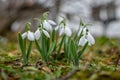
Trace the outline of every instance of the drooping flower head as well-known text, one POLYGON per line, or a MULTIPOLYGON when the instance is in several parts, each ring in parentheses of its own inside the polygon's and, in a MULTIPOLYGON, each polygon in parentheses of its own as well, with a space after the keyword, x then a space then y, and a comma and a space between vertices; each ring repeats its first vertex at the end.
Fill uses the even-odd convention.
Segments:
POLYGON ((29 21, 26 25, 25 30, 26 28, 26 32, 23 33, 22 36, 23 39, 28 38, 28 40, 33 41, 35 40, 34 33, 30 31, 30 27, 31 23, 29 21))
POLYGON ((36 40, 40 40, 38 39, 41 37, 41 33, 39 29, 39 28, 35 31, 34 36, 36 40))
POLYGON ((49 32, 52 32, 53 31, 53 27, 52 26, 57 24, 52 20, 49 20, 47 19, 48 13, 47 11, 46 13, 44 13, 41 19, 42 19, 42 24, 43 28, 49 32))
POLYGON ((44 28, 40 27, 35 31, 34 35, 36 40, 38 40, 40 37, 42 33, 47 37, 50 38, 50 35, 49 34, 44 28))
POLYGON ((83 46, 88 42, 89 47, 90 46, 94 44, 95 42, 94 38, 89 31, 87 27, 82 27, 84 28, 80 28, 80 33, 78 33, 83 35, 81 36, 78 44, 78 45, 83 46))
POLYGON ((68 36, 69 38, 72 34, 72 32, 70 28, 66 25, 65 20, 64 18, 60 23, 55 29, 56 30, 58 30, 59 36, 64 35, 68 36))

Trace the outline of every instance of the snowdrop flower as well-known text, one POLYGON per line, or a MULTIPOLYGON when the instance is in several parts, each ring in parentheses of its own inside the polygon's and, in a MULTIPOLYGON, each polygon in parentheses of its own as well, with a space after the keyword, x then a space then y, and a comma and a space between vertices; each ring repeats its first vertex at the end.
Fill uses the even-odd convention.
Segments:
POLYGON ((78 31, 77 37, 78 35, 79 37, 82 33, 84 35, 88 32, 89 32, 87 27, 81 26, 78 31))
POLYGON ((37 29, 34 34, 36 40, 38 40, 40 38, 42 31, 43 33, 46 37, 50 38, 50 36, 48 32, 46 30, 42 29, 37 29))
POLYGON ((49 33, 45 30, 43 30, 43 32, 46 37, 50 38, 50 37, 49 33))
POLYGON ((27 32, 26 32, 22 34, 22 38, 25 39, 27 36, 27 32))
POLYGON ((52 25, 56 25, 56 23, 54 21, 50 20, 44 20, 43 23, 43 29, 44 27, 47 31, 52 32, 53 28, 52 29, 52 25))
POLYGON ((60 24, 60 26, 58 26, 54 29, 57 30, 58 30, 59 34, 59 36, 64 35, 68 36, 69 38, 72 34, 72 32, 70 28, 66 26, 63 25, 65 24, 60 24))
POLYGON ((80 40, 79 41, 78 45, 80 46, 84 46, 86 44, 87 40, 85 37, 86 36, 82 36, 80 40))
POLYGON ((39 29, 37 29, 34 34, 35 39, 38 40, 40 38, 41 34, 39 29))
POLYGON ((28 31, 24 33, 23 32, 22 37, 23 39, 28 38, 28 40, 33 41, 35 40, 34 33, 30 31, 28 31))
POLYGON ((80 39, 78 45, 83 46, 86 44, 87 41, 89 46, 90 46, 94 44, 95 42, 95 41, 93 37, 90 33, 87 28, 84 28, 82 35, 83 35, 80 39))

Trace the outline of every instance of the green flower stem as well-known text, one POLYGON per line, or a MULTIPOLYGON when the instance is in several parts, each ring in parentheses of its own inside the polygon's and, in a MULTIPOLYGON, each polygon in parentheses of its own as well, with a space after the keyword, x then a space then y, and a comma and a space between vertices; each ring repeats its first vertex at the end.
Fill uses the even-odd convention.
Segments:
POLYGON ((27 56, 27 62, 31 51, 32 46, 32 42, 31 40, 28 48, 27 54, 26 58, 27 56))
POLYGON ((80 34, 75 40, 78 41, 83 35, 83 29, 85 28, 83 28, 80 34))
POLYGON ((36 39, 35 42, 37 48, 40 53, 41 51, 40 47, 37 41, 36 39))
POLYGON ((50 47, 50 38, 46 38, 45 45, 46 46, 48 47, 46 47, 47 53, 50 47))
POLYGON ((52 42, 56 41, 55 40, 55 35, 56 37, 55 30, 53 30, 52 35, 52 42))
POLYGON ((61 40, 60 43, 57 54, 57 59, 59 57, 62 46, 63 43, 65 38, 65 35, 64 35, 61 40))
POLYGON ((88 42, 87 42, 82 49, 78 54, 78 59, 82 58, 81 57, 88 45, 88 42))
POLYGON ((56 44, 54 43, 56 42, 52 43, 51 47, 49 48, 46 58, 47 56, 47 60, 51 59, 50 58, 50 56, 54 50, 56 44))
POLYGON ((42 59, 45 60, 44 54, 41 48, 40 47, 40 46, 37 41, 36 39, 35 42, 37 48, 39 52, 40 54, 41 52, 42 59))

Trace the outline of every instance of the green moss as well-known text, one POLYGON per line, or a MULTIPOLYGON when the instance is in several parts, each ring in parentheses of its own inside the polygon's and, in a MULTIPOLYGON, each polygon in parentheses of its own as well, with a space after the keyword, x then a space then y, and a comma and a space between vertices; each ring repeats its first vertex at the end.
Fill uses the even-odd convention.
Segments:
MULTIPOLYGON (((73 70, 74 68, 72 64, 67 64, 67 63, 64 59, 59 61, 55 61, 48 64, 45 64, 42 60, 39 53, 38 53, 36 49, 33 49, 30 58, 28 66, 22 66, 21 53, 20 51, 17 43, 9 42, 6 44, 0 45, 0 79, 8 79, 30 80, 55 80, 59 78, 61 78, 65 76, 73 70)), ((101 38, 96 39, 96 44, 93 46, 88 48, 87 50, 80 61, 80 63, 79 67, 80 71, 77 72, 71 76, 70 76, 69 80, 120 80, 120 76, 119 71, 120 71, 119 66, 120 68, 119 64, 116 68, 115 64, 115 60, 116 61, 118 57, 118 53, 120 52, 120 44, 119 46, 120 42, 118 39, 109 39, 104 37, 103 39, 103 37, 101 38)))

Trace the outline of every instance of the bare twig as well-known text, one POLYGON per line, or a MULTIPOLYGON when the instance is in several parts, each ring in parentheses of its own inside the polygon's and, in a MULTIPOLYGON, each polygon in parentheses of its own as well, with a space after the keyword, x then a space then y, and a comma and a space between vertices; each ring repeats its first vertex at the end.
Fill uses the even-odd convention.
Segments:
POLYGON ((78 69, 75 69, 70 72, 68 72, 68 74, 61 78, 57 78, 56 80, 68 80, 71 76, 75 74, 79 71, 81 70, 77 68, 78 69))

